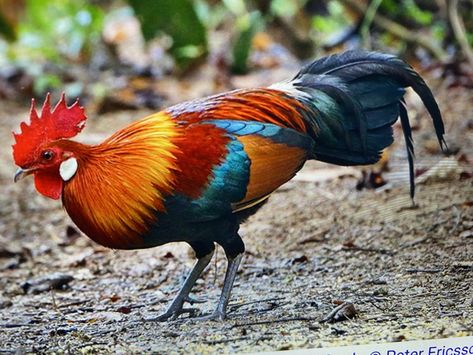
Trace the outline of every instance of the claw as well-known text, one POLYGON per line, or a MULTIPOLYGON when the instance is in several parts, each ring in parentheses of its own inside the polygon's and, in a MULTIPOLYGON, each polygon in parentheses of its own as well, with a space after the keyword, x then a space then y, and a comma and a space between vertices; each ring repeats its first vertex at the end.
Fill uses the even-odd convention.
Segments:
POLYGON ((187 302, 192 305, 194 304, 205 303, 207 302, 207 299, 197 298, 192 297, 189 295, 183 300, 186 302, 187 302))
POLYGON ((173 320, 177 320, 180 315, 189 313, 189 317, 194 317, 197 311, 199 310, 196 308, 183 308, 174 310, 169 309, 156 317, 146 319, 147 322, 163 322, 168 320, 173 321, 173 320))

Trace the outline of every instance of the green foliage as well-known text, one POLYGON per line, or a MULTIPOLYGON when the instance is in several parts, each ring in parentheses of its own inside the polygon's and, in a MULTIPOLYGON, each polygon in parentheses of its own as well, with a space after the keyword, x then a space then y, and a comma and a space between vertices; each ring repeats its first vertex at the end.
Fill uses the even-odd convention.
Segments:
POLYGON ((421 10, 417 5, 414 0, 404 0, 403 3, 404 6, 408 17, 409 17, 417 22, 422 25, 430 25, 432 22, 433 16, 431 12, 421 10))
POLYGON ((89 4, 88 1, 82 0, 69 1, 55 0, 44 1, 40 0, 28 0, 26 8, 25 20, 20 23, 18 31, 18 44, 11 55, 27 56, 31 59, 61 62, 64 56, 72 60, 79 60, 81 56, 88 56, 92 48, 100 38, 103 21, 103 12, 97 7, 89 4))
POLYGON ((191 62, 207 53, 207 37, 206 30, 199 18, 193 4, 190 0, 129 0, 141 24, 143 34, 146 40, 154 39, 158 35, 164 33, 170 36, 173 41, 171 52, 179 66, 185 69, 191 62))
POLYGON ((236 35, 236 40, 234 43, 232 53, 232 71, 237 74, 245 74, 248 70, 247 64, 254 35, 263 27, 263 20, 260 13, 257 11, 254 12, 248 13, 240 17, 237 22, 237 27, 238 31, 236 35))
POLYGON ((18 25, 16 41, 8 45, 0 46, 0 62, 4 65, 13 65, 21 68, 34 78, 34 89, 37 94, 62 86, 61 72, 71 61, 79 62, 88 60, 94 47, 100 39, 103 21, 103 13, 101 9, 84 0, 67 1, 55 0, 44 1, 40 0, 28 0, 25 9, 24 17, 18 25), (55 69, 51 71, 45 70, 47 65, 50 69, 52 63, 55 69))
POLYGON ((51 89, 52 88, 56 88, 60 87, 62 83, 61 79, 58 75, 49 73, 40 73, 36 78, 33 89, 35 93, 39 94, 47 91, 51 89))
POLYGON ((196 13, 200 20, 205 26, 208 31, 215 30, 219 25, 223 23, 228 15, 228 10, 223 3, 219 2, 211 6, 207 0, 194 0, 194 5, 196 13))
POLYGON ((432 30, 433 38, 437 41, 435 42, 442 43, 444 40, 446 35, 447 27, 446 29, 446 24, 443 22, 438 21, 433 23, 431 28, 432 30))
POLYGON ((221 0, 227 11, 231 13, 233 18, 231 20, 235 23, 232 35, 233 39, 232 43, 231 62, 231 69, 234 74, 245 74, 248 70, 248 60, 254 35, 264 27, 264 21, 260 12, 256 10, 250 12, 247 7, 247 4, 242 0, 221 0))
POLYGON ((248 3, 242 0, 224 0, 211 5, 205 0, 195 0, 194 4, 199 17, 206 27, 208 31, 212 31, 222 25, 227 26, 231 24, 232 31, 231 35, 233 39, 231 45, 231 68, 234 73, 241 74, 248 72, 248 59, 251 51, 252 41, 255 34, 264 28, 265 20, 259 10, 249 11, 247 7, 248 3))
POLYGON ((317 39, 323 42, 336 33, 350 24, 346 16, 345 10, 343 6, 340 2, 335 0, 328 1, 328 8, 329 16, 323 16, 317 15, 312 17, 312 25, 316 33, 317 39))
POLYGON ((284 17, 291 17, 295 15, 299 10, 302 5, 303 5, 300 0, 298 1, 276 0, 272 0, 270 6, 271 11, 275 16, 284 17))
POLYGON ((433 16, 432 12, 421 10, 414 0, 402 0, 401 2, 396 0, 383 0, 381 5, 381 9, 385 12, 389 14, 389 16, 394 18, 399 17, 403 17, 408 18, 422 25, 426 26, 431 24, 433 20, 433 16))
MULTIPOLYGON (((372 0, 364 14, 355 15, 347 8, 345 0, 267 0, 127 0, 130 5, 140 22, 144 38, 148 41, 160 36, 172 41, 170 52, 180 69, 185 69, 209 52, 208 34, 215 31, 224 32, 232 41, 224 46, 231 61, 231 68, 234 73, 241 74, 248 71, 248 59, 251 52, 254 35, 266 27, 272 28, 277 26, 288 32, 286 37, 279 40, 288 48, 296 48, 299 40, 304 46, 312 40, 319 46, 328 45, 352 30, 355 23, 361 23, 358 33, 363 40, 362 45, 369 46, 370 41, 378 41, 374 47, 387 46, 400 51, 411 42, 422 45, 408 38, 418 29, 425 37, 438 47, 446 46, 445 40, 453 38, 451 27, 447 20, 448 14, 426 11, 419 0, 372 0), (378 14, 391 22, 390 29, 376 22, 378 14), (404 27, 408 36, 399 35, 399 31, 392 31, 396 24, 404 27), (312 25, 312 31, 307 30, 307 23, 312 25)), ((87 63, 100 44, 104 21, 104 11, 95 3, 123 6, 123 0, 102 1, 90 0, 27 0, 15 3, 20 11, 0 10, 0 66, 15 66, 21 68, 34 78, 34 88, 37 93, 59 87, 76 92, 80 90, 79 80, 70 80, 74 75, 67 75, 74 63, 87 63), (64 77, 68 77, 69 84, 63 84, 64 77), (11 19, 11 13, 17 14, 11 19)), ((462 12, 466 40, 473 45, 472 17, 462 12)), ((464 1, 462 9, 471 9, 464 1)))

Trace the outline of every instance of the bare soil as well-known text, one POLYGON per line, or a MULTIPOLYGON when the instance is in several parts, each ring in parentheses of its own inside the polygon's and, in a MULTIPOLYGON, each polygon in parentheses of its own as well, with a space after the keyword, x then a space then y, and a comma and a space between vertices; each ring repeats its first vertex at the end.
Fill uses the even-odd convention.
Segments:
MULTIPOLYGON (((431 80, 446 121, 448 142, 455 155, 446 158, 437 148, 431 123, 418 101, 409 95, 411 116, 415 125, 419 180, 415 207, 409 197, 405 155, 399 127, 396 132, 398 142, 389 152, 389 171, 382 174, 388 185, 378 189, 355 190, 361 170, 335 167, 315 162, 307 165, 299 176, 275 192, 268 203, 241 228, 247 250, 237 278, 227 320, 220 322, 200 322, 184 317, 176 321, 161 323, 145 321, 164 310, 195 261, 187 245, 175 244, 141 251, 112 251, 96 245, 78 232, 58 202, 45 199, 36 193, 31 179, 13 185, 14 164, 11 159, 11 132, 27 114, 28 106, 0 101, 0 137, 3 147, 0 154, 0 353, 53 352, 76 353, 180 353, 249 352, 473 335, 473 120, 472 111, 473 93, 463 88, 447 88, 431 80), (342 302, 352 302, 357 313, 354 318, 333 323, 321 321, 342 302)), ((204 315, 214 308, 224 279, 225 254, 220 250, 194 290, 194 295, 207 302, 195 305, 204 315)), ((93 141, 148 113, 128 111, 108 114, 100 117, 91 114, 83 139, 93 141)), ((168 85, 171 103, 188 97, 176 94, 175 83, 168 85)))

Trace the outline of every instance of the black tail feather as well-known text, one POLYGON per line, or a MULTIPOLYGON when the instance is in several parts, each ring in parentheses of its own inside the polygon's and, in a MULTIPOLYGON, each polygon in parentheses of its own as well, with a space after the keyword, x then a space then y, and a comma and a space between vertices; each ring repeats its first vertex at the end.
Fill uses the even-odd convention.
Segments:
POLYGON ((305 116, 309 126, 313 128, 315 144, 314 153, 316 159, 332 163, 347 165, 360 165, 373 163, 378 160, 383 149, 393 143, 392 126, 399 116, 406 142, 411 186, 410 196, 414 197, 415 190, 414 181, 414 151, 411 128, 403 96, 407 87, 411 87, 420 97, 431 117, 441 149, 447 149, 444 137, 445 130, 440 111, 432 92, 417 72, 408 64, 393 55, 374 52, 356 51, 348 51, 341 54, 329 56, 318 60, 306 66, 294 77, 292 84, 302 95, 296 97, 309 108, 305 116))
MULTIPOLYGON (((346 90, 338 85, 334 85, 329 82, 330 76, 320 76, 318 79, 310 82, 309 87, 316 90, 323 92, 335 100, 340 105, 347 108, 353 114, 354 122, 354 126, 357 127, 360 139, 363 154, 366 154, 367 150, 367 119, 359 102, 352 99, 346 90)), ((346 134, 345 139, 347 144, 351 149, 353 145, 350 135, 346 134)))
POLYGON ((411 87, 420 97, 432 118, 438 140, 440 145, 444 151, 447 147, 443 136, 445 132, 443 123, 440 111, 436 101, 431 91, 425 82, 411 66, 399 58, 393 55, 375 52, 358 51, 354 50, 337 55, 332 55, 318 60, 303 68, 296 76, 294 80, 301 78, 304 74, 321 75, 333 75, 342 79, 348 83, 354 80, 368 76, 380 75, 389 78, 396 79, 404 87, 411 87))
POLYGON ((408 113, 404 99, 402 99, 399 104, 400 118, 406 145, 407 155, 409 167, 410 187, 410 195, 412 199, 414 199, 415 193, 415 180, 414 161, 415 155, 411 128, 409 120, 408 113))

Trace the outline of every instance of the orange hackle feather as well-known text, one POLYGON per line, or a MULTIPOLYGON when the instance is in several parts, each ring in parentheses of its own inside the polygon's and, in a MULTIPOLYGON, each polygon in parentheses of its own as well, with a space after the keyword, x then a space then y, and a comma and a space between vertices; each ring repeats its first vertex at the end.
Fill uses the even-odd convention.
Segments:
POLYGON ((79 100, 69 107, 67 106, 64 93, 62 95, 60 100, 51 112, 50 95, 48 92, 41 111, 41 116, 38 116, 35 106, 35 100, 32 99, 30 114, 30 125, 22 122, 20 126, 20 134, 14 133, 15 143, 12 147, 14 160, 17 165, 23 167, 27 167, 35 157, 36 153, 47 143, 60 139, 73 137, 79 133, 85 125, 86 117, 83 107, 79 106, 79 100))
POLYGON ((173 142, 178 136, 174 121, 165 113, 158 113, 135 122, 119 131, 99 145, 87 146, 71 141, 65 141, 60 144, 76 152, 79 168, 75 176, 64 186, 63 202, 68 213, 81 230, 97 242, 105 246, 121 249, 143 248, 143 237, 150 225, 156 222, 156 213, 164 211, 163 200, 174 188, 176 167, 175 160, 176 146, 173 142))

